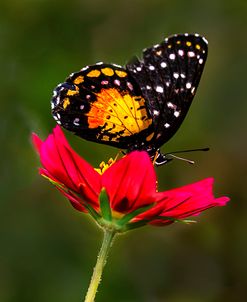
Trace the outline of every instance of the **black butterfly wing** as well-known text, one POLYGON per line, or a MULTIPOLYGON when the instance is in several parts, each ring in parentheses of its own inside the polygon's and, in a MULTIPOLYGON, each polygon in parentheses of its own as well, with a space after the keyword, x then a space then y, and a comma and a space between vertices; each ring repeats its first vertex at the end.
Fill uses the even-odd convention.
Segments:
POLYGON ((136 59, 125 66, 129 72, 141 89, 143 97, 147 100, 147 105, 153 119, 154 129, 154 135, 150 143, 157 149, 172 137, 178 129, 183 121, 187 113, 192 101, 199 83, 207 56, 207 40, 197 34, 182 34, 172 36, 166 39, 160 44, 154 46, 143 51, 143 58, 140 60, 136 59))
POLYGON ((111 64, 99 63, 95 65, 85 67, 81 71, 71 74, 64 83, 58 85, 55 89, 51 104, 52 108, 52 113, 55 120, 66 129, 85 139, 125 149, 131 149, 133 145, 140 146, 143 139, 149 136, 152 131, 152 119, 147 108, 146 101, 142 96, 139 87, 124 68, 111 64))

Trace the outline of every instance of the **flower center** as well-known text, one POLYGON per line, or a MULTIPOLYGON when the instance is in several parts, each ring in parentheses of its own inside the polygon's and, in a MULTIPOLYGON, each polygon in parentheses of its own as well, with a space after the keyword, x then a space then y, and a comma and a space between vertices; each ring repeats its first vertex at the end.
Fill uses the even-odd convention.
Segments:
POLYGON ((115 163, 116 159, 114 159, 110 158, 107 162, 106 164, 103 160, 100 164, 99 167, 100 168, 95 168, 95 172, 96 171, 100 174, 102 175, 111 165, 115 163))

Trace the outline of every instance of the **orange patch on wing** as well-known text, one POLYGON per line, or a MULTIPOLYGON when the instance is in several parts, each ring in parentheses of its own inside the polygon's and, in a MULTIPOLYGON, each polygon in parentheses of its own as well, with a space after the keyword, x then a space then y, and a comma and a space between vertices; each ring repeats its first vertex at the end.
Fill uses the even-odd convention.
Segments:
POLYGON ((115 71, 118 76, 121 77, 126 77, 127 75, 128 74, 124 71, 120 70, 117 70, 115 71))
POLYGON ((76 85, 75 88, 76 86, 76 90, 68 90, 67 92, 67 96, 71 96, 75 95, 79 93, 79 89, 76 85))
POLYGON ((102 73, 98 70, 96 70, 98 69, 92 70, 86 75, 89 77, 100 77, 98 76, 102 73))
POLYGON ((114 75, 114 72, 112 68, 107 67, 102 69, 101 68, 101 72, 107 76, 111 76, 114 75))
POLYGON ((70 106, 70 102, 69 98, 65 98, 63 102, 63 108, 66 109, 69 104, 70 106))
POLYGON ((153 132, 148 136, 146 137, 146 141, 150 141, 153 137, 154 136, 154 132, 153 132))
MULTIPOLYGON (((148 128, 152 124, 152 120, 149 116, 145 105, 145 101, 142 97, 132 96, 127 93, 123 94, 114 88, 109 88, 107 89, 103 89, 98 93, 96 94, 97 98, 96 102, 91 103, 91 110, 86 114, 88 117, 88 122, 89 128, 103 127, 103 133, 110 133, 118 136, 120 131, 122 132, 121 136, 129 136, 133 134, 137 133, 148 128)), ((103 137, 103 139, 108 140, 108 137, 103 137)))
POLYGON ((84 81, 84 77, 82 76, 77 76, 79 77, 75 78, 73 82, 76 84, 80 84, 81 83, 84 81))

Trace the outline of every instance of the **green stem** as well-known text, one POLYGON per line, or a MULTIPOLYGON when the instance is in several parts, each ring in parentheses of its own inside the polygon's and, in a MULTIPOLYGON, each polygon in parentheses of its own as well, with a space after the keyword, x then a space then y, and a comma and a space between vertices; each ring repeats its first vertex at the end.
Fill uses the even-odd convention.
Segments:
POLYGON ((104 266, 105 266, 107 257, 115 235, 115 231, 111 230, 104 230, 104 235, 102 245, 98 255, 96 264, 94 268, 93 274, 91 280, 86 296, 84 302, 93 302, 95 298, 97 291, 97 289, 100 283, 103 270, 104 266))

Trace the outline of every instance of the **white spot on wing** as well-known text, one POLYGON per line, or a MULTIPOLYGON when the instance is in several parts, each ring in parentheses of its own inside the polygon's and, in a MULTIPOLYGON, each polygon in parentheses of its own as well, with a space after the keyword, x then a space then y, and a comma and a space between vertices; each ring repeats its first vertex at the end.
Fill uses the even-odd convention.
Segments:
POLYGON ((168 123, 166 123, 164 124, 165 128, 169 128, 170 126, 170 124, 168 123))
POLYGON ((164 62, 161 62, 160 66, 163 68, 166 68, 167 66, 168 65, 164 62))
POLYGON ((153 112, 154 115, 157 116, 159 115, 159 111, 154 109, 153 112))
POLYGON ((175 106, 172 102, 168 102, 167 105, 168 108, 176 109, 176 104, 175 106))
POLYGON ((174 116, 177 117, 181 114, 180 113, 179 111, 174 111, 174 116))
POLYGON ((56 97, 58 93, 57 92, 55 89, 53 92, 53 97, 56 97))
POLYGON ((120 82, 118 79, 115 79, 114 82, 115 85, 120 86, 121 83, 120 82))
POLYGON ((192 85, 190 85, 192 84, 188 82, 187 84, 186 82, 186 88, 189 89, 190 89, 192 85))
POLYGON ((179 78, 179 74, 174 72, 173 75, 174 78, 177 79, 179 78))
POLYGON ((81 71, 84 71, 88 69, 89 67, 90 66, 86 66, 82 68, 81 71))
POLYGON ((199 64, 203 64, 203 59, 201 59, 203 58, 199 59, 199 64))
POLYGON ((163 93, 164 92, 164 88, 161 86, 156 86, 156 91, 159 93, 163 93))
POLYGON ((195 55, 196 54, 192 51, 189 51, 188 54, 189 57, 194 57, 195 55))
POLYGON ((208 44, 208 42, 206 38, 204 37, 202 37, 203 41, 207 44, 208 44))
POLYGON ((175 60, 175 56, 176 57, 174 53, 172 53, 169 55, 169 59, 174 60, 175 60))
POLYGON ((122 66, 117 64, 111 64, 114 66, 120 68, 122 68, 122 66))
POLYGON ((179 55, 182 56, 184 55, 184 51, 181 49, 179 49, 178 52, 179 55))
POLYGON ((127 82, 128 89, 129 88, 132 92, 133 88, 133 85, 129 82, 127 82))
POLYGON ((75 126, 79 126, 79 118, 75 118, 73 122, 73 123, 75 126))
POLYGON ((148 68, 150 69, 148 70, 155 70, 155 67, 152 65, 151 64, 148 68))

